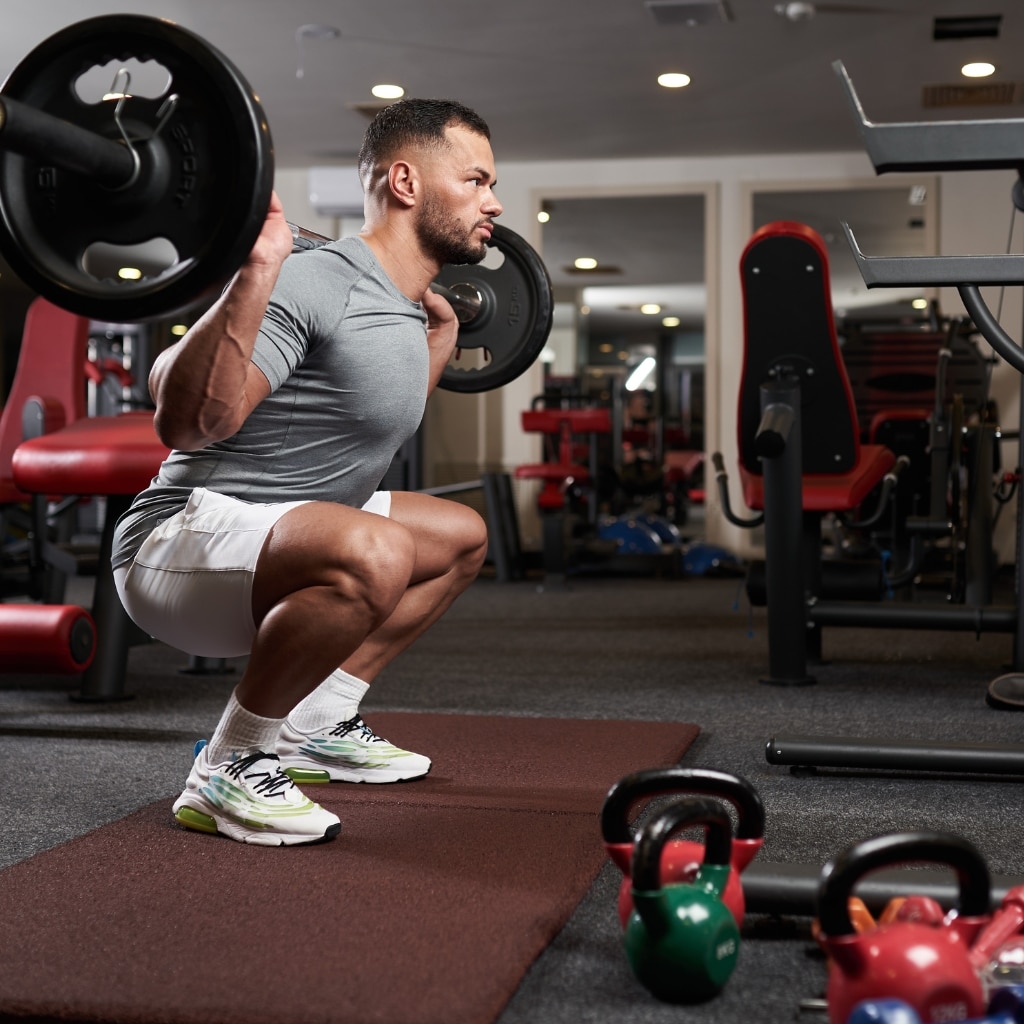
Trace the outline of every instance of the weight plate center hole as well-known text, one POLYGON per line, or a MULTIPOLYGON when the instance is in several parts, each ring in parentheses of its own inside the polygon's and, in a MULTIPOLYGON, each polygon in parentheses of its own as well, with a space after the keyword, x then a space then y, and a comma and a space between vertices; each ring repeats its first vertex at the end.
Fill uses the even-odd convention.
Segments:
POLYGON ((121 71, 127 72, 128 90, 130 96, 137 96, 153 100, 163 96, 169 91, 172 79, 171 73, 165 66, 154 60, 140 61, 135 57, 122 61, 110 61, 102 65, 94 65, 78 77, 74 83, 75 94, 85 103, 92 105, 108 100, 120 98, 120 94, 111 95, 116 83, 122 81, 121 71))
POLYGON ((155 279, 172 269, 179 263, 179 255, 173 243, 163 237, 155 237, 139 243, 129 244, 116 244, 100 241, 93 242, 84 250, 82 262, 83 270, 98 281, 128 284, 155 279))
POLYGON ((483 369, 491 362, 491 353, 487 348, 480 346, 469 348, 456 348, 448 364, 449 368, 453 371, 473 371, 483 369))
POLYGON ((504 252, 496 245, 491 245, 487 247, 486 255, 479 265, 484 268, 491 271, 498 271, 504 263, 506 257, 504 252))

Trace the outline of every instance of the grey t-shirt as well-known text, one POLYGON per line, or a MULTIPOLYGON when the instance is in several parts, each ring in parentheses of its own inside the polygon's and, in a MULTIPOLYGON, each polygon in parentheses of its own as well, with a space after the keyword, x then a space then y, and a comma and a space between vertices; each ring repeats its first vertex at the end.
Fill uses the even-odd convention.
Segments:
POLYGON ((139 495, 117 525, 112 556, 114 568, 130 561, 153 528, 183 508, 194 487, 202 487, 243 500, 260 503, 308 499, 330 501, 358 507, 368 500, 384 476, 397 450, 415 431, 421 421, 427 394, 429 364, 423 308, 398 291, 363 240, 349 237, 314 250, 294 254, 284 262, 254 349, 253 362, 266 375, 272 389, 234 436, 194 452, 172 451, 149 487, 139 495))

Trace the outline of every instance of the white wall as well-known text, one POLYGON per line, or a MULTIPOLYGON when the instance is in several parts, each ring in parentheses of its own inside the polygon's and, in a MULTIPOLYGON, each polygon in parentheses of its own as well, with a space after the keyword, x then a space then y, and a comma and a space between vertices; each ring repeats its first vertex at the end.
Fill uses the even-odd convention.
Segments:
MULTIPOLYGON (((726 157, 667 158, 636 160, 502 163, 498 146, 499 194, 504 207, 501 222, 525 237, 542 254, 542 230, 535 217, 543 197, 703 192, 706 197, 706 254, 708 301, 706 329, 706 449, 722 451, 728 468, 736 465, 735 421, 742 349, 742 312, 738 265, 751 231, 750 193, 760 184, 784 183, 819 188, 835 185, 861 186, 878 178, 863 152, 726 157)), ((519 414, 542 389, 540 364, 500 391, 474 396, 438 393, 431 402, 425 426, 427 441, 427 484, 463 479, 484 469, 506 469, 539 458, 539 442, 519 429, 519 414)), ((938 218, 938 252, 951 255, 1005 252, 1014 176, 1011 172, 975 172, 939 175, 938 218)), ((289 218, 324 233, 338 233, 339 226, 317 216, 309 205, 307 175, 304 170, 281 170, 276 183, 289 218)), ((744 555, 751 552, 752 533, 731 526, 722 518, 713 486, 708 488, 708 539, 744 555)), ((1005 427, 1017 428, 1019 379, 1006 365, 999 365, 994 373, 993 388, 1005 427)), ((1003 298, 1002 322, 1013 337, 1022 336, 1021 289, 1013 289, 1003 298)), ((1004 509, 1000 531, 1002 557, 1012 559, 1012 532, 1015 509, 1004 509)), ((955 289, 940 290, 941 309, 952 316, 964 312, 955 289)), ((1017 465, 1016 444, 1004 450, 1004 466, 1017 465)), ((984 293, 993 309, 999 301, 992 288, 984 293)), ((888 175, 882 180, 897 181, 899 176, 888 175)))

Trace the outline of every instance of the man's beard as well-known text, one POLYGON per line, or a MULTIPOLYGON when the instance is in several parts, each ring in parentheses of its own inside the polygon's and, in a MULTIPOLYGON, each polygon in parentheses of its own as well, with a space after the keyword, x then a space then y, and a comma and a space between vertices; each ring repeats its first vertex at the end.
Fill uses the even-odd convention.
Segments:
POLYGON ((476 264, 482 261, 487 253, 486 243, 473 240, 463 227, 448 212, 443 205, 428 195, 424 200, 416 225, 417 237, 425 252, 441 264, 476 264))

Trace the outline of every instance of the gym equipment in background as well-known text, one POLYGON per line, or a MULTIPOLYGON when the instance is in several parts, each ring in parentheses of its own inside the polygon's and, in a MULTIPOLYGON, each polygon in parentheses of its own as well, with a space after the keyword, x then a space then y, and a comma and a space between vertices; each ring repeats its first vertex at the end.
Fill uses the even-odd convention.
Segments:
MULTIPOLYGON (((844 68, 837 62, 834 68, 843 83, 877 172, 910 168, 948 170, 1011 167, 1020 172, 1020 121, 948 122, 875 125, 867 121, 844 68)), ((821 766, 897 770, 930 770, 985 773, 1020 773, 1024 750, 980 744, 909 743, 848 737, 791 737, 776 735, 767 746, 770 762, 791 765, 794 770, 821 766)), ((1024 283, 1024 256, 866 257, 859 248, 848 224, 843 226, 866 284, 871 288, 915 283, 924 286, 955 285, 976 325, 996 352, 1021 374, 1020 437, 1024 437, 1024 351, 1005 333, 981 298, 979 286, 1024 283)), ((990 683, 985 700, 996 709, 1024 710, 1024 603, 1021 598, 1019 560, 1024 548, 1024 509, 1018 501, 1016 541, 1017 565, 1014 605, 1003 608, 908 609, 889 621, 906 626, 923 625, 933 621, 957 623, 949 627, 979 631, 994 627, 1014 634, 1012 671, 999 676, 990 683)), ((848 622, 867 625, 890 624, 881 617, 864 621, 862 614, 843 607, 822 610, 820 605, 807 610, 814 621, 822 624, 848 622)), ((1011 194, 1015 206, 1024 209, 1024 187, 1018 177, 1011 194)))

